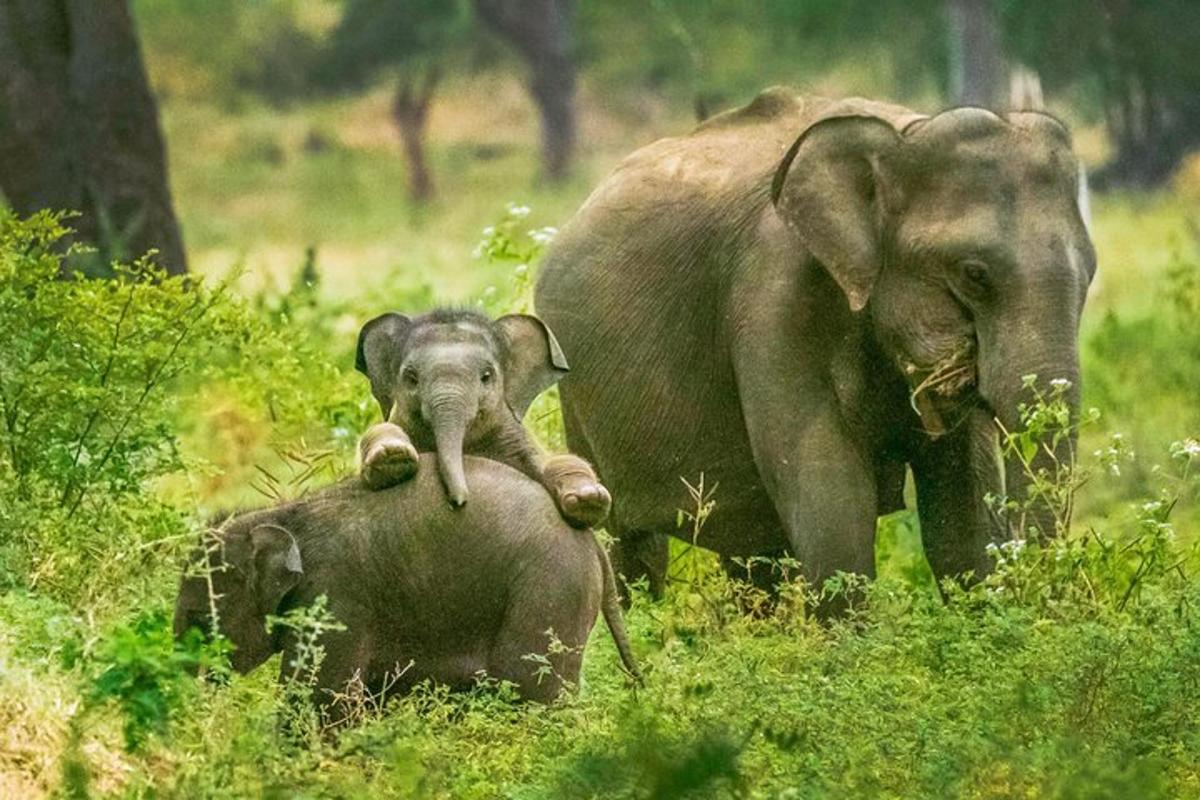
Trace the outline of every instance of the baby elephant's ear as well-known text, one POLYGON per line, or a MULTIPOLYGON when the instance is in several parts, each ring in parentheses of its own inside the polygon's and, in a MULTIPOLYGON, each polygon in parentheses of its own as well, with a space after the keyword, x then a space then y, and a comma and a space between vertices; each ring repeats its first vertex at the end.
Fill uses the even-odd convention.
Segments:
POLYGON ((505 350, 502 367, 506 398, 509 405, 519 418, 523 418, 529 406, 537 395, 560 380, 569 369, 567 361, 553 333, 539 318, 530 315, 512 314, 499 318, 495 324, 504 338, 505 350))
POLYGON ((356 369, 368 377, 374 395, 381 406, 385 417, 389 414, 392 403, 391 391, 395 371, 398 367, 406 338, 412 325, 411 319, 401 313, 389 312, 371 320, 364 325, 359 334, 356 352, 356 369))
POLYGON ((264 524, 255 527, 250 534, 254 563, 255 589, 261 609, 267 614, 275 614, 285 594, 298 584, 303 575, 301 558, 297 543, 291 533, 280 525, 264 524))

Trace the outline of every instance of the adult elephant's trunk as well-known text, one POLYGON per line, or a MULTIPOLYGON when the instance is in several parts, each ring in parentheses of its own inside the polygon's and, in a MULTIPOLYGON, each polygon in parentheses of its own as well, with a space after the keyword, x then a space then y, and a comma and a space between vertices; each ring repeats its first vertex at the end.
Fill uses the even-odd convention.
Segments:
MULTIPOLYGON (((1068 498, 1058 493, 1034 492, 1034 476, 1043 473, 1049 481, 1067 479, 1066 470, 1073 466, 1076 440, 1073 430, 1065 432, 1054 423, 1037 441, 1037 449, 1027 461, 1015 453, 1008 453, 1004 467, 1006 496, 1021 508, 1009 520, 1012 535, 1023 537, 1034 528, 1046 537, 1065 532, 1069 524, 1071 510, 1068 498), (1055 433, 1061 434, 1054 444, 1055 433)), ((1069 424, 1073 426, 1078 420, 1080 403, 1078 355, 1073 343, 1039 359, 1023 361, 1031 367, 1016 373, 1009 367, 1000 385, 990 398, 998 421, 1012 435, 1026 430, 1019 409, 1020 405, 1032 406, 1036 402, 1034 392, 1024 384, 1023 376, 1037 375, 1036 389, 1047 402, 1055 402, 1058 396, 1067 405, 1070 415, 1069 424), (1056 381, 1068 381, 1069 387, 1055 390, 1056 381)), ((1023 363, 1018 358, 1011 363, 1023 363)))
POLYGON ((463 464, 463 443, 470 415, 464 407, 464 401, 460 398, 445 397, 436 399, 430 403, 428 416, 434 435, 439 471, 451 504, 457 508, 467 503, 468 493, 463 464))

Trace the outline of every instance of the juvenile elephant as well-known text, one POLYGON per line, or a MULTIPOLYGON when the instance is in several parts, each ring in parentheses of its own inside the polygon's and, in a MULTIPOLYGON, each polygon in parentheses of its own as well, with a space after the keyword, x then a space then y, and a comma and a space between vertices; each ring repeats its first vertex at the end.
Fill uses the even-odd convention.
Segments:
POLYGON ((369 321, 360 332, 355 366, 367 376, 386 421, 370 428, 359 441, 362 478, 370 488, 384 488, 410 478, 419 464, 417 453, 436 451, 438 467, 450 502, 458 508, 468 501, 468 488, 462 465, 463 452, 503 462, 545 485, 567 521, 582 528, 600 523, 607 515, 612 500, 586 461, 571 455, 544 456, 521 422, 532 400, 570 369, 553 334, 540 320, 530 315, 510 314, 493 322, 479 313, 461 310, 438 310, 414 319, 392 312, 369 321))
MULTIPOLYGON (((430 455, 423 455, 420 473, 413 480, 387 490, 371 491, 350 480, 298 501, 234 516, 208 537, 192 562, 209 564, 213 591, 204 575, 184 572, 175 613, 176 637, 194 626, 211 631, 211 609, 215 603, 220 630, 235 646, 231 665, 243 674, 283 650, 285 675, 296 645, 283 628, 267 629, 265 617, 308 605, 322 595, 345 630, 325 633, 319 642, 326 650, 316 682, 316 702, 325 704, 357 677, 369 691, 402 691, 425 679, 457 688, 471 686, 481 674, 515 683, 523 699, 551 701, 568 682, 577 686, 584 647, 599 611, 603 613, 627 673, 639 675, 625 634, 608 557, 591 532, 568 528, 542 487, 508 467, 486 459, 466 458, 465 471, 475 488, 473 503, 457 512, 446 503, 430 455), (552 670, 544 676, 530 654, 546 655, 552 670), (550 648, 550 631, 565 647, 550 648)), ((335 722, 345 714, 334 707, 328 713, 335 722)))
MULTIPOLYGON (((720 486, 698 542, 728 557, 789 552, 801 561, 808 580, 819 583, 838 570, 873 575, 875 517, 902 507, 906 466, 912 469, 926 554, 937 576, 988 572, 987 543, 1008 536, 984 495, 1024 496, 1026 476, 999 463, 995 419, 1016 430, 1025 374, 1071 382, 1067 400, 1078 409, 1078 325, 1096 258, 1077 202, 1078 170, 1066 128, 1048 114, 961 108, 930 116, 867 100, 832 101, 775 89, 681 137, 659 141, 631 155, 601 184, 556 239, 543 265, 536 292, 536 310, 553 327, 576 369, 560 385, 568 445, 593 463, 615 498, 609 528, 620 538, 615 567, 631 579, 649 573, 653 590, 660 588, 665 537, 676 530, 675 510, 690 503, 679 477, 720 486)), ((1047 535, 1055 530, 1046 508, 1034 520, 1047 535)))

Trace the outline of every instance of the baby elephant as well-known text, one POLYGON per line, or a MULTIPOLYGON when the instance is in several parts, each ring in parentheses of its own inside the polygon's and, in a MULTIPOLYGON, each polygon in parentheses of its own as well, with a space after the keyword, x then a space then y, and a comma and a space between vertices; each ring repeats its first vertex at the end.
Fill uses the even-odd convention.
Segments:
POLYGON ((471 505, 456 511, 446 503, 429 455, 423 455, 416 478, 386 491, 371 491, 350 480, 295 502, 232 517, 209 536, 194 562, 210 565, 211 592, 207 576, 184 573, 175 613, 175 633, 178 638, 194 625, 210 632, 215 606, 221 632, 233 643, 232 666, 244 674, 282 649, 285 675, 297 645, 285 628, 266 626, 266 617, 307 605, 325 594, 330 612, 346 627, 320 636, 326 654, 318 669, 315 699, 333 722, 344 719, 347 685, 357 679, 368 692, 402 691, 425 679, 456 688, 471 687, 481 674, 515 683, 522 698, 549 702, 569 683, 578 686, 583 650, 599 611, 603 613, 627 673, 638 676, 623 625, 608 557, 593 535, 568 528, 541 486, 508 467, 486 459, 466 458, 464 466, 475 490, 471 505))
POLYGON ((532 400, 568 372, 568 364, 551 331, 534 316, 514 314, 492 321, 476 312, 457 310, 439 310, 413 319, 398 313, 387 313, 368 322, 360 332, 355 366, 367 376, 386 421, 370 428, 359 441, 362 479, 369 488, 385 488, 410 478, 419 467, 418 452, 436 452, 439 471, 451 504, 461 508, 468 500, 468 488, 462 464, 464 452, 506 463, 544 485, 567 521, 581 528, 596 525, 607 516, 612 499, 587 462, 572 455, 543 456, 521 422, 532 400))

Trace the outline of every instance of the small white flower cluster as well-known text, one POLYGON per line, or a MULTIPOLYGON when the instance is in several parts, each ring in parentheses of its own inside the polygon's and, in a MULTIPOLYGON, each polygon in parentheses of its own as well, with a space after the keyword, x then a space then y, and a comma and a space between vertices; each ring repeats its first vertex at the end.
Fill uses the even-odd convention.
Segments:
POLYGON ((1013 539, 997 545, 994 543, 988 543, 985 548, 988 555, 996 561, 997 566, 1002 566, 1018 559, 1025 546, 1026 542, 1022 539, 1013 539))
POLYGON ((1061 378, 1057 378, 1050 381, 1050 386, 1055 393, 1062 393, 1068 390, 1072 385, 1071 381, 1061 378))
POLYGON ((1118 432, 1111 435, 1110 444, 1106 447, 1094 451, 1093 455, 1100 463, 1113 477, 1121 476, 1120 465, 1121 460, 1134 461, 1134 452, 1129 447, 1122 434, 1118 432))
POLYGON ((549 226, 537 229, 533 229, 528 232, 529 237, 537 244, 544 247, 550 243, 558 232, 558 229, 552 226, 549 226))
POLYGON ((518 219, 522 219, 529 216, 532 210, 528 205, 520 205, 513 203, 509 203, 507 207, 507 214, 512 217, 518 219))
POLYGON ((1176 442, 1171 445, 1171 452, 1174 457, 1189 460, 1200 460, 1200 440, 1193 438, 1189 438, 1185 440, 1176 442))

